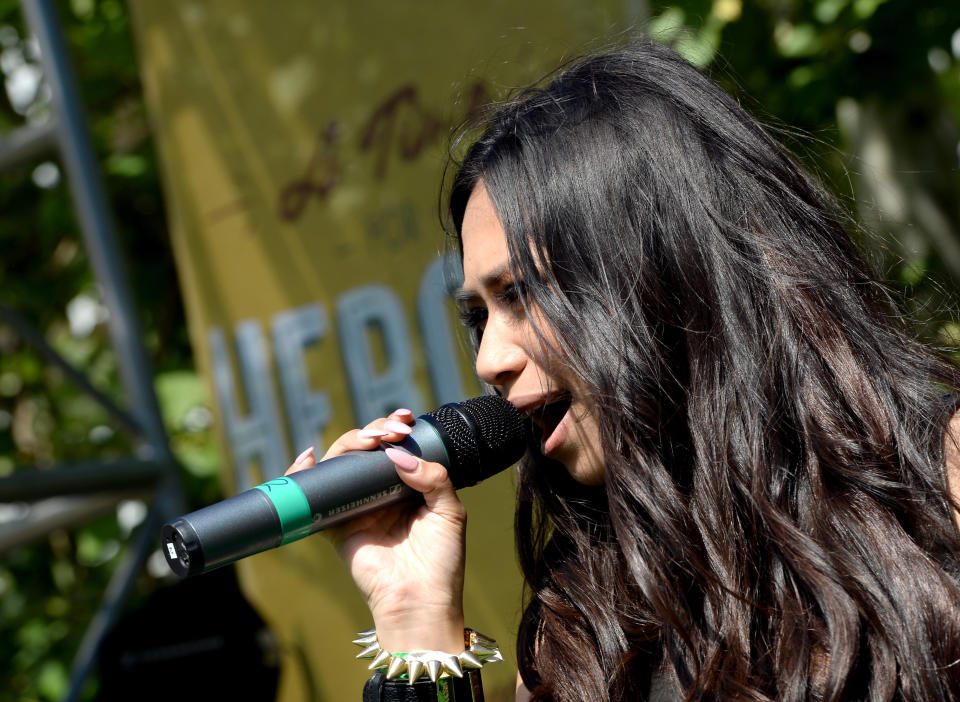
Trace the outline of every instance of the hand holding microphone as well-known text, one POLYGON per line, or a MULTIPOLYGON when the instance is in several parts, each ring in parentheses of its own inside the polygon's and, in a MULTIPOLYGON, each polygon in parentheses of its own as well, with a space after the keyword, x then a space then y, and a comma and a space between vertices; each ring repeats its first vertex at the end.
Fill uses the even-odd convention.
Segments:
POLYGON ((376 420, 362 430, 346 433, 333 444, 324 459, 350 451, 381 447, 396 463, 396 472, 404 483, 422 496, 422 500, 400 503, 362 516, 323 532, 335 548, 366 602, 378 633, 378 640, 390 650, 409 650, 425 647, 437 650, 455 650, 462 641, 464 624, 463 597, 467 515, 444 466, 389 447, 404 440, 404 430, 412 432, 413 416, 409 411, 397 410, 386 418, 376 420))
POLYGON ((451 635, 462 637, 462 596, 465 511, 454 490, 475 484, 515 463, 525 451, 526 424, 514 407, 498 396, 485 396, 447 405, 414 420, 411 414, 401 413, 371 423, 365 431, 349 431, 338 439, 316 467, 311 457, 291 467, 287 475, 170 522, 162 530, 163 547, 171 568, 181 576, 201 573, 325 529, 369 604, 384 644, 401 648, 407 633, 421 645, 451 635), (390 643, 392 630, 399 638, 390 643))

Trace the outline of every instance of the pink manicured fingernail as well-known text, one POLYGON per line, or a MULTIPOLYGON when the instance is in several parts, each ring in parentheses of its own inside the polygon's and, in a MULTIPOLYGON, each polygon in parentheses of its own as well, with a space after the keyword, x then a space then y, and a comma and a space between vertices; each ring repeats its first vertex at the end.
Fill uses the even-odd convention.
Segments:
POLYGON ((407 425, 397 421, 391 420, 385 422, 384 427, 388 431, 405 435, 409 435, 413 430, 407 425))
POLYGON ((412 416, 413 412, 409 409, 404 408, 400 408, 395 410, 392 414, 396 416, 412 416))
POLYGON ((357 435, 362 438, 377 438, 385 436, 390 432, 388 432, 376 429, 364 429, 359 431, 357 435))
POLYGON ((312 446, 305 450, 298 456, 294 462, 294 464, 299 464, 305 460, 308 456, 312 456, 315 448, 316 447, 312 446))
POLYGON ((420 463, 418 458, 404 451, 390 447, 385 449, 385 453, 396 466, 405 471, 412 473, 418 470, 420 463))

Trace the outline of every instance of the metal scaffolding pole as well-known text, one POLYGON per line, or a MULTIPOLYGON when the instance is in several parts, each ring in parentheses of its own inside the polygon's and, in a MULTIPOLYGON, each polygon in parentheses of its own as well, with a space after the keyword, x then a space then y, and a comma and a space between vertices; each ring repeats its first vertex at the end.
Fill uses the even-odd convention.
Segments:
MULTIPOLYGON (((42 530, 69 516, 71 526, 111 508, 122 496, 154 489, 148 515, 126 548, 83 639, 72 666, 66 700, 78 700, 100 650, 157 539, 158 525, 184 509, 178 464, 171 451, 154 388, 151 368, 142 342, 143 336, 101 176, 94 154, 76 80, 53 0, 20 0, 28 31, 37 38, 44 77, 51 91, 53 121, 42 125, 23 127, 0 140, 0 171, 40 157, 53 149, 60 155, 88 257, 109 311, 108 328, 127 399, 126 409, 117 407, 56 355, 40 334, 35 332, 11 310, 6 310, 15 328, 51 362, 65 369, 71 379, 105 406, 116 422, 137 436, 134 459, 69 466, 44 474, 22 471, 0 482, 0 492, 7 501, 42 501, 23 507, 28 512, 18 536, 38 538, 42 530)), ((7 528, 7 548, 16 543, 17 535, 7 528)))
POLYGON ((57 142, 87 253, 110 315, 107 323, 132 414, 143 431, 146 449, 156 453, 151 458, 171 458, 158 404, 153 390, 152 376, 142 343, 141 325, 130 293, 129 279, 117 243, 116 233, 90 137, 72 66, 54 4, 49 0, 22 0, 21 4, 28 28, 38 41, 44 74, 51 91, 51 99, 56 121, 57 142))

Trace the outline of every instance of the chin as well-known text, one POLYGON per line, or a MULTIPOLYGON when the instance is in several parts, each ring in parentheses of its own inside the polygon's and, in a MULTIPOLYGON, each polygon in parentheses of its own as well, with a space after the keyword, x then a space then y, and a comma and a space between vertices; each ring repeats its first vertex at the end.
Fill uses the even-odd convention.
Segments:
POLYGON ((567 474, 578 484, 586 486, 602 486, 605 482, 605 468, 601 460, 591 452, 584 451, 580 445, 573 446, 569 445, 562 446, 548 454, 542 454, 542 443, 539 431, 535 436, 535 443, 537 452, 564 469, 567 474))
POLYGON ((575 459, 569 463, 560 458, 559 460, 564 466, 571 477, 578 483, 587 486, 599 486, 605 484, 605 471, 603 466, 594 465, 591 461, 578 461, 575 459))

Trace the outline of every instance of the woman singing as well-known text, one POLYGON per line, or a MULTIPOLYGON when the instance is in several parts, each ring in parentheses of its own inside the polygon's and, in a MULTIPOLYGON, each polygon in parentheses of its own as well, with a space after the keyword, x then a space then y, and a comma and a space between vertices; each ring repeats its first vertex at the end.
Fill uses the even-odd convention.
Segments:
MULTIPOLYGON (((960 700, 960 591, 956 505, 960 487, 960 458, 950 434, 960 373, 909 334, 848 236, 852 226, 827 196, 728 94, 671 50, 646 42, 582 59, 492 110, 453 179, 449 200, 451 228, 462 254, 464 281, 458 297, 476 344, 476 372, 530 420, 529 448, 519 470, 516 537, 528 597, 517 637, 519 699, 589 702, 597 700, 960 700)), ((371 608, 379 647, 389 652, 465 650, 462 594, 466 513, 441 466, 391 450, 401 479, 424 495, 424 503, 364 516, 334 532, 334 541, 371 608)), ((401 439, 413 417, 403 410, 339 437, 326 456, 401 439)), ((412 687, 380 676, 369 688, 412 687)), ((293 470, 314 464, 310 453, 293 470)))

